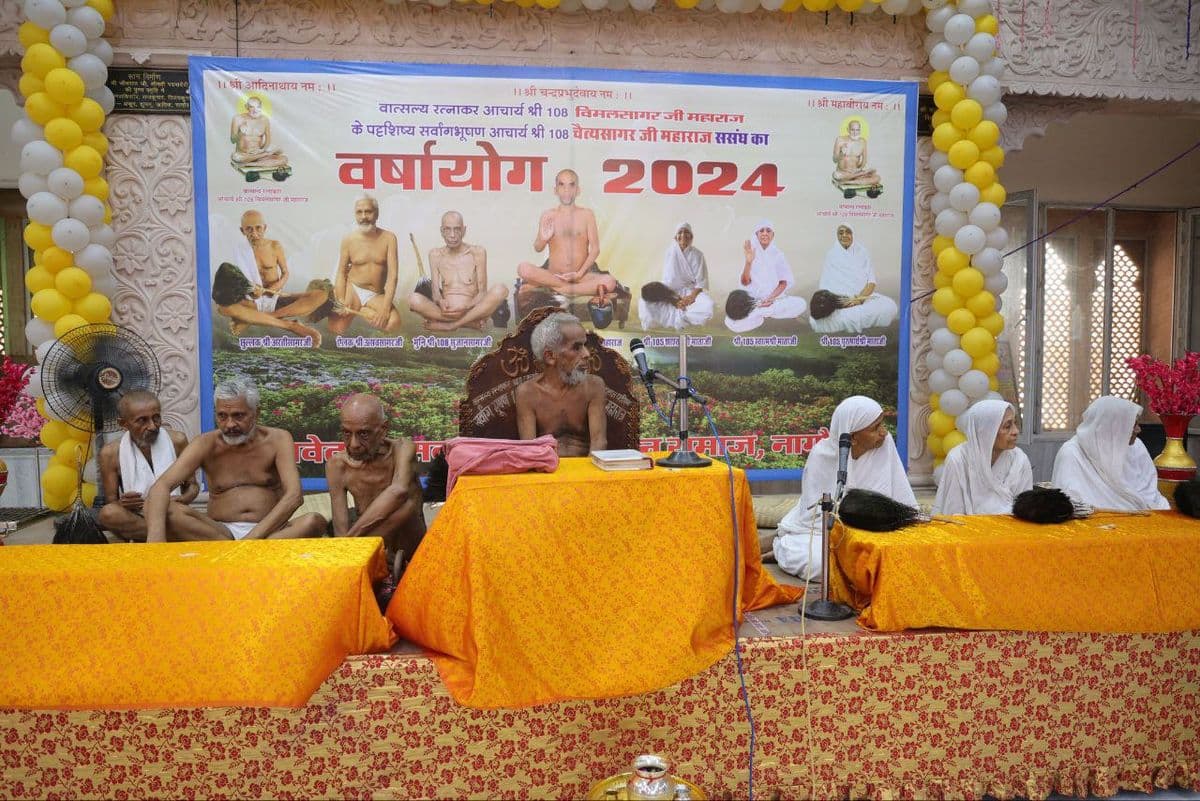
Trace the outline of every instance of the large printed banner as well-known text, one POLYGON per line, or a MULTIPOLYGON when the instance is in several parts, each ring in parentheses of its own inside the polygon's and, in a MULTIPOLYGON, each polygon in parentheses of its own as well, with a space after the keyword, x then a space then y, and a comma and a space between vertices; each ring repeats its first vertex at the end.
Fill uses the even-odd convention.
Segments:
MULTIPOLYGON (((558 304, 624 354, 632 337, 644 339, 653 367, 674 375, 680 334, 686 334, 688 375, 710 403, 717 433, 692 409, 696 450, 716 455, 719 435, 736 462, 760 478, 795 476, 839 401, 850 394, 868 394, 884 404, 892 429, 904 416, 917 88, 908 83, 610 71, 193 58, 190 65, 194 123, 204 422, 212 426, 211 386, 232 374, 250 377, 261 387, 263 423, 291 430, 306 487, 320 486, 325 458, 340 448, 337 405, 351 391, 374 391, 387 402, 393 434, 412 436, 424 461, 457 432, 457 407, 469 368, 532 308, 558 304)), ((648 411, 642 415, 644 449, 666 449, 673 431, 648 411)))

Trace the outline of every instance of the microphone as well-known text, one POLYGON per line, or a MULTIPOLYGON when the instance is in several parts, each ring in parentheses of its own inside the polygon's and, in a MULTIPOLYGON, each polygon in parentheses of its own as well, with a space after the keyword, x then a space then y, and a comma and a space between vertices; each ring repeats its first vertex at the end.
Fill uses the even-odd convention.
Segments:
POLYGON ((839 438, 839 455, 837 477, 836 498, 840 501, 847 481, 848 465, 851 448, 851 433, 842 433, 839 438))
POLYGON ((638 372, 646 389, 650 400, 652 404, 656 404, 656 400, 653 383, 653 372, 648 366, 643 343, 640 338, 635 338, 630 341, 630 350, 635 361, 638 372))

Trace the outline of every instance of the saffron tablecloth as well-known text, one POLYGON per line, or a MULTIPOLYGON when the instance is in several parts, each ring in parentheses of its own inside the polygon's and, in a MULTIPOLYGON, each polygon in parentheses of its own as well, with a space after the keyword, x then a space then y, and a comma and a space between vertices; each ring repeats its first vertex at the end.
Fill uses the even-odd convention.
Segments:
MULTIPOLYGON (((403 637, 430 649, 449 692, 461 704, 481 708, 512 707, 573 698, 602 698, 657 690, 707 668, 731 650, 735 555, 728 470, 723 463, 695 469, 605 472, 585 458, 563 459, 556 473, 461 477, 405 574, 387 613, 403 637)), ((762 568, 750 491, 743 472, 733 471, 738 551, 738 613, 798 599, 803 588, 779 586, 762 568)))
POLYGON ((0 548, 0 642, 6 643, 0 662, 0 708, 86 709, 209 706, 302 706, 347 655, 386 651, 397 636, 379 611, 370 583, 387 573, 381 539, 361 538, 308 540, 76 546, 17 546, 0 548))
POLYGON ((1040 631, 1115 632, 1168 632, 1200 629, 1200 522, 1174 512, 1156 512, 1143 516, 1104 513, 1058 525, 1037 525, 1006 516, 960 516, 961 525, 933 523, 888 533, 874 533, 838 526, 833 533, 837 570, 831 570, 831 592, 836 599, 850 603, 861 611, 858 620, 865 627, 880 631, 930 627, 1040 631))

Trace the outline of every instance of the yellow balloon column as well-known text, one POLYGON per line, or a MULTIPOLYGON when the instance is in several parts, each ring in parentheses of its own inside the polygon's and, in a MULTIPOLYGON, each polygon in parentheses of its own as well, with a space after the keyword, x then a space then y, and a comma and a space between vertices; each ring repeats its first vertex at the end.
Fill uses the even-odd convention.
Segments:
MULTIPOLYGON (((24 99, 24 115, 13 125, 12 138, 21 149, 19 189, 27 201, 28 224, 23 238, 34 253, 34 265, 25 276, 34 317, 26 327, 27 338, 36 349, 39 364, 30 380, 30 393, 37 395, 38 409, 47 420, 41 434, 43 444, 55 452, 41 478, 44 505, 59 511, 67 509, 78 495, 78 474, 87 464, 93 442, 90 419, 58 420, 41 395, 40 365, 55 339, 84 324, 109 322, 111 314, 113 232, 108 185, 102 175, 109 142, 101 131, 106 115, 113 110, 113 95, 105 84, 113 50, 102 36, 114 9, 112 0, 23 0, 24 18, 17 35, 24 50, 19 90, 24 99)), ((95 481, 84 481, 81 499, 89 505, 96 494, 95 481)))

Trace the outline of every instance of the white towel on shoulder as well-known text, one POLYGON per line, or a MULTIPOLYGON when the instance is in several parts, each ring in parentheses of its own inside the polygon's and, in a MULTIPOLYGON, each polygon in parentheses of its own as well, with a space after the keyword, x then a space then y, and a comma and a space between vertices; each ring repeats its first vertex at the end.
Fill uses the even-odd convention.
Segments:
MULTIPOLYGON (((118 459, 121 483, 124 492, 136 492, 145 495, 151 486, 171 465, 175 461, 176 455, 174 445, 166 429, 160 429, 159 434, 151 447, 152 468, 139 448, 135 447, 128 431, 124 432, 119 442, 118 459)), ((178 487, 172 490, 172 496, 178 496, 180 492, 178 487)))

